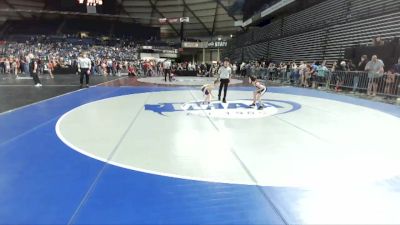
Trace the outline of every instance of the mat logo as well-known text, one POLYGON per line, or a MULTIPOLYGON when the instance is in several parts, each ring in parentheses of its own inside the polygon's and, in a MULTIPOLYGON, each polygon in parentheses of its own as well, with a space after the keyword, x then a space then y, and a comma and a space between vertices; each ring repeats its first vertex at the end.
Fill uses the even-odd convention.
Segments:
POLYGON ((237 100, 235 101, 231 101, 227 103, 213 102, 209 105, 205 105, 200 102, 174 103, 169 103, 149 104, 145 105, 145 110, 154 112, 163 116, 167 116, 169 113, 184 112, 188 115, 205 117, 218 118, 243 119, 269 117, 269 116, 288 113, 296 111, 300 109, 301 105, 297 103, 289 101, 273 100, 267 100, 263 101, 263 110, 258 110, 255 108, 250 108, 249 105, 253 102, 250 100, 237 100))

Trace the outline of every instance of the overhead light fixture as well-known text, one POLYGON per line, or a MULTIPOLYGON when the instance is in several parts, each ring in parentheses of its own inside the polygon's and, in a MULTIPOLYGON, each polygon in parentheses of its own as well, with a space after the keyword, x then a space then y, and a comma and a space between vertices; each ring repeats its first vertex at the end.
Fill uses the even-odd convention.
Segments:
POLYGON ((78 0, 79 4, 85 4, 85 2, 87 6, 92 6, 103 5, 103 0, 78 0))

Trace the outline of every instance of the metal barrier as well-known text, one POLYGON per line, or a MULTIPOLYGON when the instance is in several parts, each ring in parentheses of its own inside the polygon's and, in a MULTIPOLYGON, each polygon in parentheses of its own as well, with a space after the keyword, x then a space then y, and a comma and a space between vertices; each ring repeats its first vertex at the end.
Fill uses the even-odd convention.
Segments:
POLYGON ((400 76, 392 73, 387 73, 380 75, 373 75, 363 71, 336 71, 328 74, 329 81, 329 87, 335 89, 335 91, 340 91, 345 90, 353 92, 365 93, 372 96, 381 95, 388 97, 400 97, 399 87, 400 83, 400 76))
POLYGON ((377 95, 381 96, 399 98, 400 96, 400 74, 395 74, 387 72, 381 75, 372 76, 372 74, 368 75, 368 72, 362 71, 337 71, 333 72, 327 71, 319 71, 313 74, 296 70, 278 70, 276 69, 272 71, 268 70, 267 74, 262 78, 272 82, 277 82, 289 84, 295 86, 299 86, 322 89, 330 89, 338 92, 345 91, 356 93, 362 93, 373 96, 377 95))

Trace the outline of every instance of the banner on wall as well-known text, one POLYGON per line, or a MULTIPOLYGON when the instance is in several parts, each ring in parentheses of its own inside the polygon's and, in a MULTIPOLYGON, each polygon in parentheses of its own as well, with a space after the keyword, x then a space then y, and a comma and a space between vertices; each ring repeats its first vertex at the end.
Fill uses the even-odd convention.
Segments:
POLYGON ((211 48, 222 48, 227 47, 227 41, 211 41, 209 42, 208 43, 208 47, 211 48))
POLYGON ((190 18, 188 17, 182 17, 180 18, 159 18, 159 23, 163 25, 170 23, 171 24, 184 23, 188 23, 190 22, 190 18))
POLYGON ((208 42, 182 42, 182 48, 217 48, 223 48, 227 47, 227 41, 210 41, 208 42))

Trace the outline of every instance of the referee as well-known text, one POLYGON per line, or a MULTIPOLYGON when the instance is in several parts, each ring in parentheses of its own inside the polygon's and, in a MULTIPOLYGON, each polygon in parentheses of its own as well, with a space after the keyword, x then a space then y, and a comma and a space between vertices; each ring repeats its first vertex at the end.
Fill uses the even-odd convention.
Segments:
POLYGON ((85 76, 86 80, 86 88, 90 87, 89 86, 89 78, 91 67, 91 60, 88 58, 86 53, 84 53, 81 55, 83 56, 78 58, 78 71, 80 74, 80 88, 84 87, 83 86, 83 79, 85 76))
POLYGON ((226 98, 228 86, 229 85, 232 72, 232 70, 230 66, 229 60, 230 59, 226 58, 224 60, 223 66, 219 68, 218 72, 220 81, 220 84, 218 98, 219 102, 221 99, 222 88, 223 89, 224 89, 223 103, 226 103, 226 98))
POLYGON ((168 77, 169 82, 173 81, 172 80, 171 73, 171 61, 167 59, 167 61, 166 59, 163 63, 164 72, 165 82, 167 82, 167 75, 168 77))

